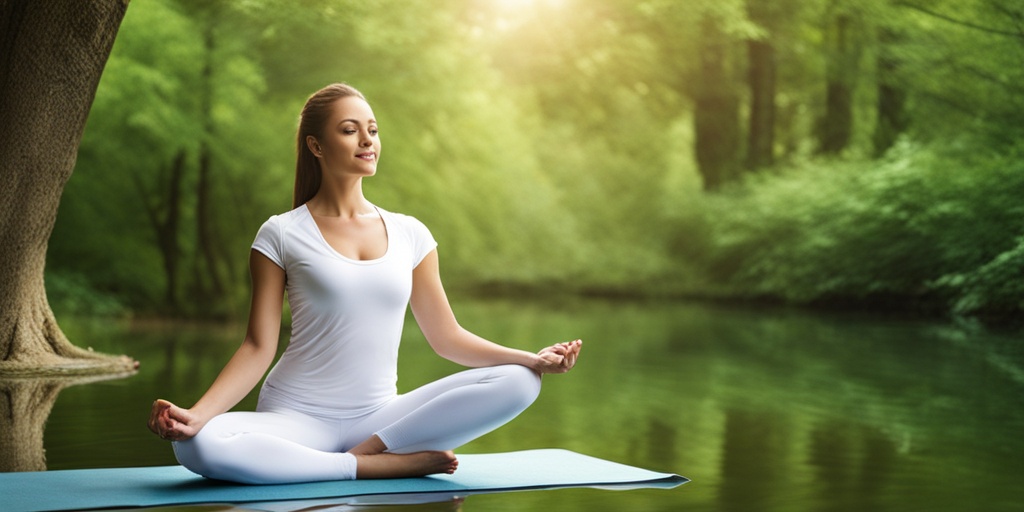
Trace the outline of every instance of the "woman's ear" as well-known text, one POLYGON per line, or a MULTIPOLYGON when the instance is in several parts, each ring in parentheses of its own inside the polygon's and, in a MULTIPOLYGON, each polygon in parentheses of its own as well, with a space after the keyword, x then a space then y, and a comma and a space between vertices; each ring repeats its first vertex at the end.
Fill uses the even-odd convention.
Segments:
POLYGON ((321 147, 315 137, 311 135, 308 135, 305 140, 308 148, 316 157, 322 157, 322 151, 321 147))

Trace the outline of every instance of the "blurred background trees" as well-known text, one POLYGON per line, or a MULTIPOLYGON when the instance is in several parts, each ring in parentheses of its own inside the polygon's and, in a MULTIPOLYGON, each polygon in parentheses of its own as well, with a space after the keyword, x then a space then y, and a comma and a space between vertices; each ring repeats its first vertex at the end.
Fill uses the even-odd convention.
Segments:
POLYGON ((383 156, 378 175, 366 183, 368 196, 384 208, 418 216, 440 241, 444 275, 451 288, 750 298, 922 309, 1006 317, 1021 313, 1024 296, 1024 211, 1024 143, 1024 6, 1013 0, 690 0, 465 0, 358 2, 135 0, 127 12, 93 108, 75 173, 66 188, 49 253, 47 282, 54 307, 69 312, 231 317, 243 314, 247 297, 246 253, 257 228, 268 216, 290 208, 296 116, 307 95, 329 82, 346 81, 366 92, 382 125, 383 156))

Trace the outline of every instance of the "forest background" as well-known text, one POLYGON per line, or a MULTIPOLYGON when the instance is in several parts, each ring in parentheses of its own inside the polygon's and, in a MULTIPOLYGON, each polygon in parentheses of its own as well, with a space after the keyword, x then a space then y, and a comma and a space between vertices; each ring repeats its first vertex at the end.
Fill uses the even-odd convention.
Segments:
POLYGON ((1017 0, 434 0, 430 1, 134 0, 130 4, 96 95, 74 173, 66 186, 48 252, 46 287, 56 313, 233 318, 244 316, 248 298, 247 252, 256 231, 267 217, 290 209, 298 111, 310 93, 331 82, 346 81, 366 93, 380 122, 383 148, 378 174, 364 184, 368 197, 383 208, 417 216, 430 227, 438 243, 448 288, 486 293, 569 293, 771 301, 1013 319, 1024 309, 1024 4, 1017 0))

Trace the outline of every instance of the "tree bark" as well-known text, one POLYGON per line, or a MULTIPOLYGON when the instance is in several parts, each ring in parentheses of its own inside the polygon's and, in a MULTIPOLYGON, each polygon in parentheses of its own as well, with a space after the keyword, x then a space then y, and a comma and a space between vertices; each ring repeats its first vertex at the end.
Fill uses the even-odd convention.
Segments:
POLYGON ((879 56, 877 60, 877 84, 878 89, 877 112, 877 119, 873 137, 874 157, 880 157, 894 144, 898 136, 904 132, 909 126, 909 117, 906 110, 906 90, 899 85, 897 76, 899 68, 898 60, 893 54, 892 46, 900 40, 899 36, 893 29, 881 28, 879 38, 879 56))
POLYGON ((149 191, 138 174, 132 174, 136 189, 145 209, 162 257, 166 286, 164 299, 167 310, 173 312, 181 311, 178 296, 178 273, 181 250, 179 229, 181 217, 182 197, 187 155, 185 150, 181 148, 176 155, 167 172, 162 169, 156 181, 156 191, 149 191), (156 196, 151 201, 148 196, 156 196))
POLYGON ((131 371, 135 361, 96 354, 74 347, 60 331, 46 297, 44 283, 46 248, 56 217, 61 194, 75 164, 79 144, 101 74, 127 6, 127 0, 96 0, 85 2, 68 2, 60 0, 0 0, 0 178, 4 182, 0 190, 0 376, 38 373, 42 367, 49 373, 72 374, 131 371))
POLYGON ((819 129, 819 149, 822 154, 837 154, 847 147, 852 140, 854 116, 854 90, 860 53, 860 48, 856 38, 856 31, 853 26, 854 20, 850 14, 840 13, 830 19, 826 32, 826 39, 828 46, 827 78, 825 108, 825 114, 819 129))
MULTIPOLYGON (((205 301, 204 311, 220 311, 224 300, 226 287, 221 277, 221 267, 216 248, 219 238, 216 233, 216 227, 212 210, 213 202, 213 157, 210 146, 213 139, 213 64, 215 45, 212 21, 205 24, 203 30, 204 52, 205 59, 201 74, 202 100, 200 105, 203 129, 198 152, 198 178, 196 184, 196 230, 198 237, 199 254, 196 261, 196 285, 201 291, 202 301, 205 301)), ((218 4, 210 4, 204 8, 214 21, 219 13, 218 4)))
POLYGON ((748 72, 747 77, 750 96, 749 124, 746 163, 747 170, 756 170, 774 164, 777 70, 775 41, 779 39, 780 9, 786 8, 775 1, 763 0, 748 0, 747 11, 749 18, 767 32, 761 38, 748 40, 747 45, 748 72))
POLYGON ((702 42, 700 51, 701 75, 698 80, 695 102, 695 130, 696 158, 703 181, 705 190, 716 190, 723 184, 735 178, 738 173, 738 156, 740 149, 739 97, 735 90, 730 65, 729 41, 713 19, 705 19, 702 26, 702 42))
POLYGON ((770 41, 753 40, 748 42, 749 72, 748 77, 751 95, 747 156, 746 167, 753 170, 773 165, 774 160, 774 128, 776 108, 775 100, 776 80, 775 49, 770 41))

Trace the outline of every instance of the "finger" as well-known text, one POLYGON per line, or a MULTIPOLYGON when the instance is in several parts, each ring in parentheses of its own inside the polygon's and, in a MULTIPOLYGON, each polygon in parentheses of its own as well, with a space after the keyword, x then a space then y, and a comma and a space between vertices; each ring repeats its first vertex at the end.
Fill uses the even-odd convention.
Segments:
POLYGON ((154 402, 153 407, 151 414, 147 423, 149 429, 155 433, 159 434, 160 427, 162 422, 162 409, 157 402, 154 402))
POLYGON ((173 405, 168 402, 160 400, 154 403, 153 410, 153 414, 158 417, 163 418, 167 418, 173 405))
POLYGON ((176 407, 175 407, 168 410, 168 417, 175 420, 185 423, 187 423, 191 420, 191 416, 186 410, 176 407))
POLYGON ((163 399, 157 399, 153 405, 154 410, 164 411, 169 409, 175 407, 173 403, 163 399))

